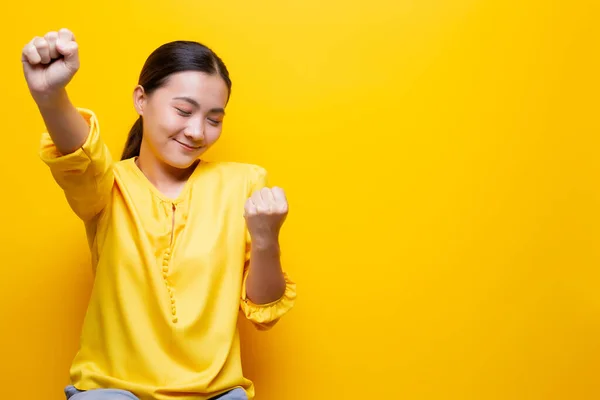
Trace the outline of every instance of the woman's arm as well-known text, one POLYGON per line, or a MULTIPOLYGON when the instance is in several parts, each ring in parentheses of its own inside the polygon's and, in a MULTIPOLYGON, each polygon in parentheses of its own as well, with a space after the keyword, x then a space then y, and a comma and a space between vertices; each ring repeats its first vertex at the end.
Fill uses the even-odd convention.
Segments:
POLYGON ((70 101, 64 88, 61 92, 56 94, 52 101, 39 103, 37 105, 49 134, 58 152, 62 155, 67 155, 72 153, 82 147, 90 131, 90 127, 82 115, 70 101))
POLYGON ((283 296, 286 288, 286 284, 282 270, 280 258, 279 231, 288 214, 288 204, 283 190, 277 187, 271 189, 263 188, 255 192, 248 200, 245 207, 247 224, 251 239, 250 263, 246 285, 246 293, 249 300, 256 304, 266 304, 277 300, 283 296))
POLYGON ((252 241, 248 277, 246 283, 246 292, 249 300, 258 305, 271 303, 281 298, 285 292, 286 284, 282 270, 280 258, 280 250, 277 238, 254 238, 252 241))
POLYGON ((89 134, 89 127, 86 121, 78 111, 71 103, 67 94, 66 87, 73 78, 80 66, 78 45, 72 32, 66 29, 62 29, 57 32, 49 32, 42 37, 35 37, 23 48, 22 57, 23 70, 29 90, 39 110, 58 152, 64 155, 70 154, 82 146, 89 134))
POLYGON ((88 110, 75 108, 68 98, 66 87, 79 68, 78 46, 72 33, 65 28, 57 32, 49 32, 43 37, 36 37, 25 46, 22 53, 22 61, 25 78, 30 92, 38 107, 47 129, 42 136, 40 154, 42 160, 48 165, 55 180, 63 190, 70 206, 81 219, 89 222, 102 211, 109 201, 114 181, 111 154, 100 138, 99 125, 94 113, 88 110))

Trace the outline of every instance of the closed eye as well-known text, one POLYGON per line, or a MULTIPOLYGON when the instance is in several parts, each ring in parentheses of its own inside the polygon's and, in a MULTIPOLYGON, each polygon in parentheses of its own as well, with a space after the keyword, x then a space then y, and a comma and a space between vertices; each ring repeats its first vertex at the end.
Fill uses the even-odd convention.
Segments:
POLYGON ((175 108, 180 115, 184 116, 188 117, 186 116, 191 116, 192 113, 181 109, 176 107, 175 108))
POLYGON ((209 118, 208 120, 212 125, 217 126, 220 124, 221 124, 222 121, 214 120, 209 118))

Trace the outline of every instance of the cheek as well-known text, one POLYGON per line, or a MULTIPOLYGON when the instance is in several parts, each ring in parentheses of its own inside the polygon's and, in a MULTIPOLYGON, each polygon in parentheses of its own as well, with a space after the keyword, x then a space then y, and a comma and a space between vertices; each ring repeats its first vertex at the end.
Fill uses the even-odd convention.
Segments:
POLYGON ((177 116, 168 115, 162 114, 164 115, 156 115, 156 118, 153 119, 152 124, 149 128, 150 139, 157 144, 163 143, 169 139, 174 136, 183 129, 181 122, 177 116))
POLYGON ((220 127, 215 127, 209 126, 206 131, 205 135, 206 135, 207 142, 211 144, 215 143, 220 137, 221 136, 222 128, 220 127))

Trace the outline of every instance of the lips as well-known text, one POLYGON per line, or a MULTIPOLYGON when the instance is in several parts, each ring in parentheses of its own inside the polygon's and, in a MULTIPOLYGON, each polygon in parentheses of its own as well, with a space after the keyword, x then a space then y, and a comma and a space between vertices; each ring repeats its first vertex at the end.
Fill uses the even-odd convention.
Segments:
POLYGON ((192 146, 181 142, 175 139, 174 139, 176 142, 186 149, 191 151, 198 150, 202 148, 202 146, 192 146))

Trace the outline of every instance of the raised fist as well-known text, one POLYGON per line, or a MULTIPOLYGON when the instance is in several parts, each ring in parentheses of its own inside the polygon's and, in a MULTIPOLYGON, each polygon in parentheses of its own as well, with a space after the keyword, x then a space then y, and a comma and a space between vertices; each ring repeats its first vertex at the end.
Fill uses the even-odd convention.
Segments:
POLYGON ((23 48, 22 55, 23 70, 30 91, 36 102, 51 98, 65 88, 78 70, 80 65, 78 47, 72 32, 67 29, 62 29, 57 32, 49 32, 43 37, 35 37, 23 48))

